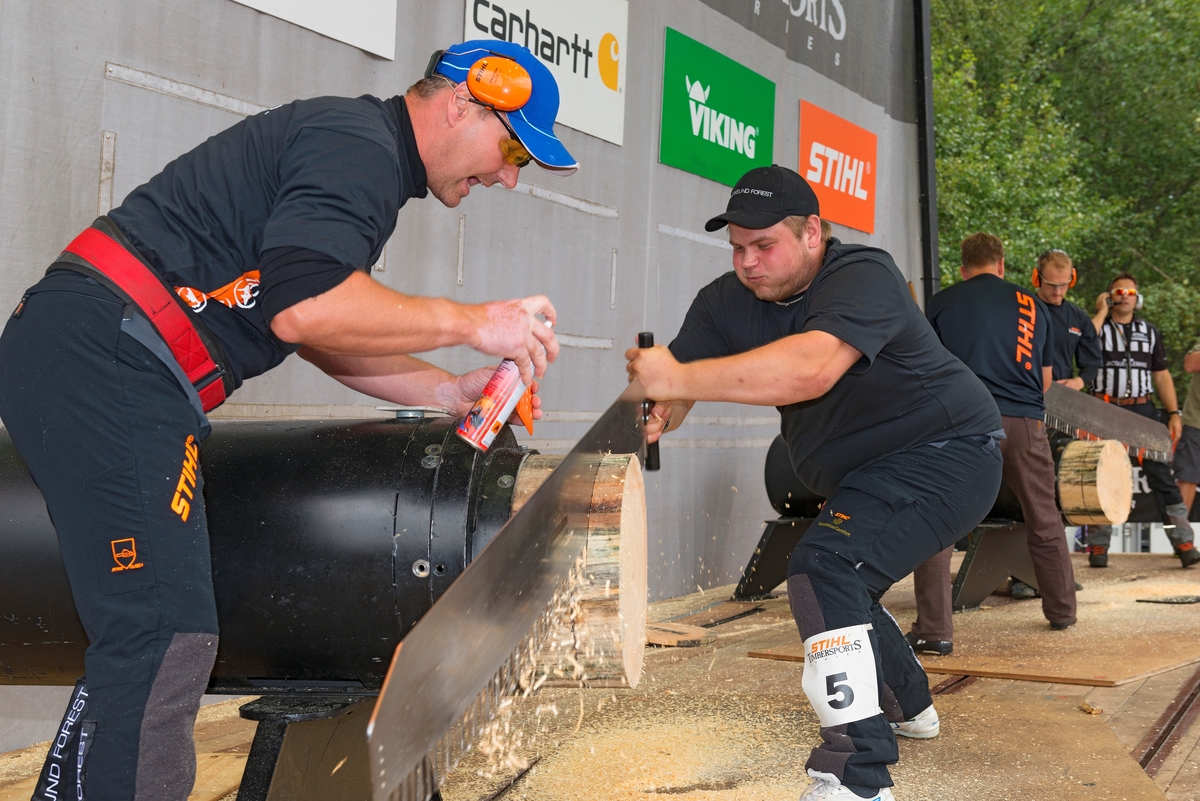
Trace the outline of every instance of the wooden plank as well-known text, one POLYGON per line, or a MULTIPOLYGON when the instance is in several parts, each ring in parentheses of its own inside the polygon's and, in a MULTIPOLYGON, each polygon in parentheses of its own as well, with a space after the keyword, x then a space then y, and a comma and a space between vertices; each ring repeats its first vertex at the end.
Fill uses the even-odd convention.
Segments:
POLYGON ((247 754, 203 753, 197 755, 197 772, 195 784, 191 793, 188 797, 188 801, 218 801, 239 787, 247 759, 247 754))
POLYGON ((1082 685, 1098 687, 1114 687, 1149 678, 1200 662, 1200 658, 1189 658, 1179 662, 1160 666, 1137 674, 1112 676, 1100 675, 1070 675, 1071 666, 1063 666, 1062 671, 1051 670, 1026 669, 1019 666, 1007 666, 990 668, 984 665, 944 664, 940 662, 934 663, 931 659, 923 660, 923 666, 927 673, 975 675, 981 677, 1082 685))
POLYGON ((717 635, 703 628, 670 622, 655 622, 646 624, 647 644, 670 647, 695 647, 716 643, 717 635))
POLYGON ((763 608, 763 603, 747 602, 725 601, 705 610, 682 617, 673 619, 671 623, 709 628, 736 619, 752 614, 763 608))
POLYGON ((752 651, 748 652, 747 656, 751 658, 768 659, 781 661, 800 662, 804 662, 803 643, 797 643, 777 648, 752 651))
MULTIPOLYGON (((932 657, 923 655, 922 662, 926 673, 949 675, 965 675, 981 677, 1105 687, 1113 687, 1144 679, 1200 662, 1200 657, 1191 657, 1172 664, 1161 665, 1137 674, 1112 676, 1100 674, 1086 675, 1077 673, 1071 665, 1036 667, 1026 667, 1019 661, 1020 657, 992 661, 985 659, 955 659, 951 657, 932 657)), ((783 661, 804 662, 802 642, 782 647, 748 652, 748 657, 783 661)))
POLYGON ((0 788, 0 801, 29 801, 34 791, 38 776, 35 775, 26 779, 1 787, 0 788))

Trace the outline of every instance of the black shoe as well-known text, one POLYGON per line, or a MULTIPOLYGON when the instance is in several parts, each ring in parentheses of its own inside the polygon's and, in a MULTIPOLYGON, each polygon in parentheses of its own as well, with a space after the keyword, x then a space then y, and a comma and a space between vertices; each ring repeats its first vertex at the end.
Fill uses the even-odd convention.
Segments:
POLYGON ((1107 567, 1108 555, 1108 546, 1089 546, 1088 553, 1089 567, 1100 568, 1107 567))
POLYGON ((904 636, 907 641, 916 653, 924 653, 944 656, 950 654, 953 649, 953 641, 927 640, 918 638, 910 632, 904 636))
POLYGON ((1050 627, 1052 630, 1059 631, 1069 628, 1076 624, 1076 618, 1073 617, 1064 621, 1050 621, 1050 627))
POLYGON ((1181 565, 1184 569, 1200 562, 1200 551, 1191 543, 1186 543, 1175 549, 1176 554, 1181 560, 1181 565))

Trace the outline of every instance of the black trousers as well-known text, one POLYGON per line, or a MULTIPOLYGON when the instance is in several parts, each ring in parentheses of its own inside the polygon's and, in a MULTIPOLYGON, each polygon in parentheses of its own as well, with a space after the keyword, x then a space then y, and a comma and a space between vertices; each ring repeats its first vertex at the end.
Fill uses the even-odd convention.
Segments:
POLYGON ((122 330, 122 317, 135 313, 99 284, 76 273, 53 272, 32 288, 19 316, 10 316, 0 340, 0 416, 42 493, 57 533, 74 600, 90 644, 85 654, 86 702, 81 721, 64 719, 64 730, 87 735, 87 748, 51 749, 36 798, 85 798, 89 801, 187 799, 195 778, 195 755, 191 729, 216 656, 217 624, 198 449, 206 425, 164 363, 122 330), (66 753, 69 767, 80 766, 79 788, 48 785, 65 767, 54 760, 66 753))
POLYGON ((986 436, 947 441, 942 447, 927 445, 883 458, 847 476, 826 503, 792 555, 789 567, 789 600, 802 638, 806 642, 805 691, 822 721, 822 744, 812 751, 806 768, 833 776, 853 790, 870 790, 893 785, 886 766, 898 760, 897 743, 888 721, 911 718, 932 703, 925 674, 895 621, 879 603, 883 594, 894 583, 973 529, 990 510, 1000 486, 1002 463, 997 441, 986 436), (862 675, 862 663, 834 666, 830 675, 819 674, 821 657, 838 651, 859 656, 868 646, 873 653, 874 676, 862 675), (878 707, 865 706, 851 715, 852 699, 877 695, 878 707), (873 693, 861 691, 873 679, 873 693))

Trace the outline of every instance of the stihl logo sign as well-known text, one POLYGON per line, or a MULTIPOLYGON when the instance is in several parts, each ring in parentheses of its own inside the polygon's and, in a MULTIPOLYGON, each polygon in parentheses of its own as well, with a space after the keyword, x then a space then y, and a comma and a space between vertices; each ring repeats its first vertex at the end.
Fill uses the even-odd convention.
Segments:
POLYGON ((872 234, 875 221, 875 178, 877 171, 877 135, 802 99, 800 103, 800 143, 799 158, 800 170, 817 194, 823 218, 872 234))

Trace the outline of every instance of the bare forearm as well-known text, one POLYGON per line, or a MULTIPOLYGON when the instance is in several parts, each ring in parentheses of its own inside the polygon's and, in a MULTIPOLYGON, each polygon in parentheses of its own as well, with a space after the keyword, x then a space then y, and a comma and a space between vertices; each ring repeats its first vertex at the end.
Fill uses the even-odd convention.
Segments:
POLYGON ((383 356, 350 356, 326 353, 306 346, 299 351, 299 355, 341 383, 357 391, 388 402, 404 405, 423 405, 454 410, 451 390, 456 378, 453 374, 414 357, 405 355, 383 356))
POLYGON ((824 332, 808 332, 791 336, 738 355, 698 361, 682 365, 682 397, 694 400, 733 402, 767 406, 779 406, 818 398, 825 394, 863 354, 824 332))
POLYGON ((1200 372, 1200 351, 1196 351, 1187 354, 1184 359, 1183 366, 1184 371, 1188 373, 1193 373, 1200 372))
POLYGON ((356 272, 335 288, 319 296, 302 301, 276 315, 271 324, 272 331, 282 340, 303 345, 327 354, 342 354, 367 357, 428 351, 458 344, 476 344, 469 340, 476 329, 471 325, 470 308, 445 299, 408 296, 385 287, 363 273, 356 272))
POLYGON ((1165 409, 1169 411, 1178 409, 1178 405, 1177 398, 1173 381, 1169 371, 1165 370, 1155 371, 1152 375, 1154 386, 1165 409))

